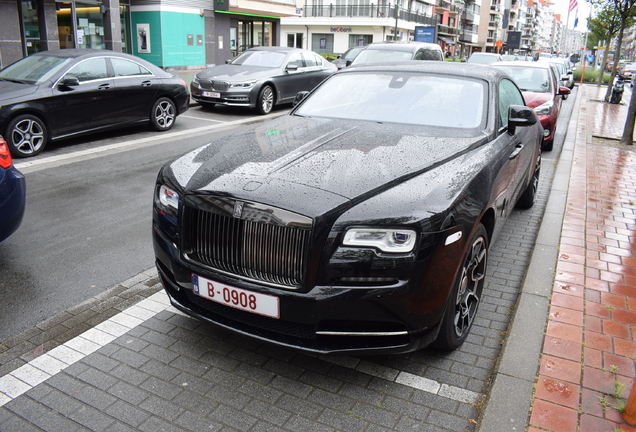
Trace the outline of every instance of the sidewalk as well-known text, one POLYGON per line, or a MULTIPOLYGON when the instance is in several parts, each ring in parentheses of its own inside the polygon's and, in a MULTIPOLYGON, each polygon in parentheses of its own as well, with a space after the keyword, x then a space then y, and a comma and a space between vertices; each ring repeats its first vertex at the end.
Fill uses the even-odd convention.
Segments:
POLYGON ((636 431, 622 420, 619 410, 626 403, 635 375, 636 345, 633 334, 636 319, 636 152, 618 147, 628 109, 626 97, 620 106, 601 102, 607 88, 584 84, 579 90, 541 230, 494 382, 479 428, 482 432, 516 430, 566 432, 595 432, 636 431), (556 271, 551 273, 548 259, 538 266, 542 256, 555 253, 556 271), (533 336, 538 331, 542 335, 538 344, 533 336), (515 351, 523 352, 526 358, 519 358, 515 351), (537 319, 547 315, 547 323, 537 319))
POLYGON ((534 402, 531 414, 529 431, 549 430, 553 431, 610 432, 619 428, 626 431, 636 431, 623 423, 618 408, 626 403, 635 375, 636 345, 633 334, 636 323, 636 192, 636 152, 614 147, 608 138, 621 138, 628 105, 613 105, 600 102, 606 89, 583 85, 581 95, 581 106, 569 190, 553 291, 534 402))

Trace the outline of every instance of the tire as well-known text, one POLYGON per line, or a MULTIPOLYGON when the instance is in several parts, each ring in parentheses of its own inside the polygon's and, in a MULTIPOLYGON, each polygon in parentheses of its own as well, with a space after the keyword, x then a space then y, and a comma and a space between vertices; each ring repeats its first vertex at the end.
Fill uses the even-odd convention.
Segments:
POLYGON ((524 209, 529 209, 534 205, 536 198, 536 194, 538 187, 540 177, 541 159, 541 152, 539 152, 533 175, 531 181, 521 195, 517 203, 517 207, 524 209))
POLYGON ((433 345, 444 350, 453 350, 459 347, 465 340, 469 333, 475 318, 480 300, 485 280, 488 248, 488 237, 485 227, 480 222, 475 230, 470 241, 448 299, 445 312, 440 327, 440 331, 433 345))
POLYGON ((275 103, 275 97, 273 88, 269 85, 265 85, 261 90, 258 97, 256 107, 257 111, 261 114, 269 114, 272 110, 275 103))
POLYGON ((552 151, 553 149, 554 141, 554 137, 553 139, 546 143, 542 145, 542 151, 552 151))
POLYGON ((172 100, 166 97, 161 97, 153 105, 150 115, 150 123, 153 130, 160 131, 166 131, 172 128, 176 119, 176 107, 172 100))
POLYGON ((33 115, 26 114, 15 117, 7 126, 4 137, 9 147, 12 156, 16 158, 22 158, 34 156, 40 153, 44 148, 48 140, 48 132, 46 127, 41 119, 33 115))

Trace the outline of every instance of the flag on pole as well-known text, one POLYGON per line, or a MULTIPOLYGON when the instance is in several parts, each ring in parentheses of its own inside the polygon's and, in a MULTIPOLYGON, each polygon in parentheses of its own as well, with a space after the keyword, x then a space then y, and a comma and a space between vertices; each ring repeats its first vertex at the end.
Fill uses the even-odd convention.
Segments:
POLYGON ((571 11, 575 9, 578 5, 578 1, 576 0, 569 0, 569 11, 571 11))
MULTIPOLYGON (((578 8, 577 8, 575 16, 574 24, 573 28, 576 28, 578 24, 578 8)), ((575 1, 577 0, 573 0, 575 1)))

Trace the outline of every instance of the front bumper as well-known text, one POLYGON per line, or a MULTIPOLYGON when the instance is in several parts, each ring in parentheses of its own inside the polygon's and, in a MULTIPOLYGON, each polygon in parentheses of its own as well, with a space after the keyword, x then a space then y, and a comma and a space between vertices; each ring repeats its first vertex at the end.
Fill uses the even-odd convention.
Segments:
POLYGON ((258 90, 255 86, 250 89, 230 89, 226 91, 204 90, 191 83, 191 95, 194 100, 200 103, 215 104, 219 105, 245 107, 255 107, 258 95, 258 90), (220 97, 213 97, 209 95, 215 92, 220 97))
POLYGON ((181 259, 178 248, 154 224, 153 237, 157 268, 164 288, 174 306, 185 313, 231 331, 282 346, 320 354, 377 354, 410 352, 425 347, 434 341, 438 333, 447 295, 441 291, 437 298, 422 300, 421 289, 414 290, 411 282, 402 280, 388 287, 362 287, 314 286, 307 293, 269 287, 214 272, 181 259), (252 313, 214 302, 194 294, 191 282, 191 274, 196 274, 220 283, 235 287, 278 297, 280 302, 280 319, 273 318, 252 313))

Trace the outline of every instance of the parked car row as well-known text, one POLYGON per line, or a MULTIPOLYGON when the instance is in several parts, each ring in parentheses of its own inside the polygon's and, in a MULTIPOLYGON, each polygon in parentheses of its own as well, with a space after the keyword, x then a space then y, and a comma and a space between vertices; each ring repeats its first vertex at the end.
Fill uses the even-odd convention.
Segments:
MULTIPOLYGON (((416 43, 369 44, 348 66, 335 74, 337 67, 311 51, 276 47, 253 48, 227 63, 201 71, 191 85, 192 96, 201 103, 252 107, 265 114, 278 103, 295 102, 287 115, 205 145, 165 164, 158 174, 154 193, 152 232, 158 272, 173 305, 188 314, 243 335, 314 353, 362 354, 410 352, 432 344, 444 350, 455 350, 465 341, 476 318, 487 271, 488 251, 514 206, 528 208, 534 205, 540 175, 542 143, 554 138, 554 126, 544 126, 542 116, 556 112, 562 96, 570 90, 559 86, 555 65, 497 61, 498 67, 442 62, 441 50, 416 43), (524 87, 525 76, 542 75, 524 87), (517 66, 533 68, 518 74, 517 66)), ((72 58, 39 56, 38 91, 67 93, 67 114, 83 82, 107 90, 118 83, 117 64, 130 58, 106 54, 83 57, 78 53, 72 58), (93 58, 106 65, 105 75, 99 77, 85 62, 93 58)), ((60 138, 55 116, 37 121, 23 113, 8 121, 7 131, 13 135, 3 148, 0 140, 0 173, 20 177, 10 159, 20 138, 31 143, 21 157, 41 150, 49 134, 60 138)), ((157 126, 173 119, 184 110, 157 86, 141 119, 157 126)), ((24 86, 34 67, 23 67, 10 66, 3 82, 24 86)), ((165 78, 139 61, 131 76, 148 73, 142 81, 152 87, 153 77, 165 78)), ((111 101, 108 97, 102 105, 90 105, 95 120, 106 118, 111 101)), ((165 76, 167 88, 191 96, 187 88, 165 76)), ((22 215, 8 215, 0 204, 0 218, 21 219, 22 215)), ((23 176, 14 194, 24 197, 23 176)), ((10 195, 0 181, 0 196, 10 195)), ((82 133, 94 130, 76 126, 82 133)), ((123 112, 118 125, 126 124, 123 112)))

